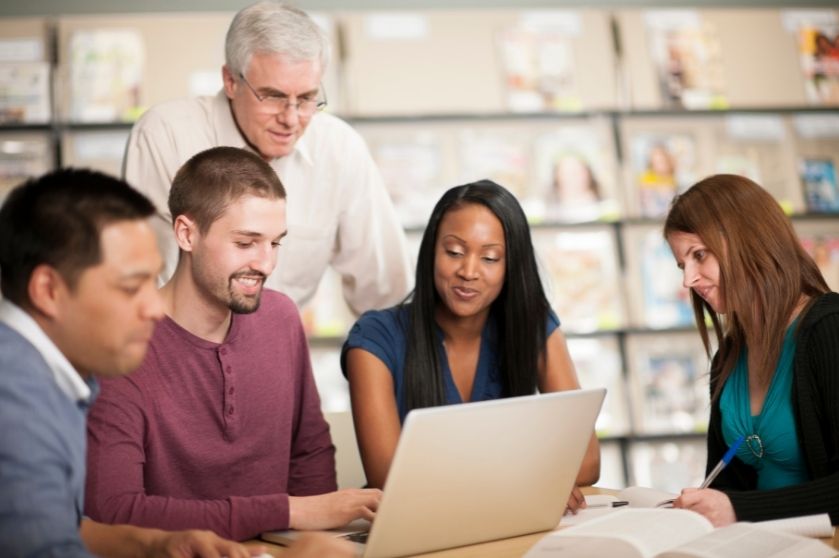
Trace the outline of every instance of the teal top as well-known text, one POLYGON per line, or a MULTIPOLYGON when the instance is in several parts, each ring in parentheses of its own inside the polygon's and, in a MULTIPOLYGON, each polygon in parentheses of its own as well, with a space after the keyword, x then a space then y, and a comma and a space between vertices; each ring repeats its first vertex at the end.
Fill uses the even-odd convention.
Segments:
POLYGON ((755 416, 751 415, 748 378, 747 350, 742 352, 733 372, 726 382, 720 397, 720 405, 722 417, 722 430, 725 442, 730 446, 741 434, 747 438, 735 455, 740 459, 757 470, 757 486, 759 490, 771 489, 800 484, 808 480, 807 472, 795 425, 792 404, 793 360, 795 352, 795 322, 786 330, 778 363, 760 414, 755 416))

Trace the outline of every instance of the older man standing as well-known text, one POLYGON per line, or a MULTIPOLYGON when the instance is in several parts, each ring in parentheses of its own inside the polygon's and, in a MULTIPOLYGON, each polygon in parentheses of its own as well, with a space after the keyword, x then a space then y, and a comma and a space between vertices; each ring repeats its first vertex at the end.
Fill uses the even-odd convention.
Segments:
POLYGON ((226 36, 226 63, 222 69, 224 88, 217 96, 168 102, 151 108, 132 129, 124 163, 124 176, 153 200, 160 214, 158 232, 166 251, 167 269, 164 278, 172 274, 177 255, 167 207, 168 192, 175 174, 183 163, 198 152, 217 146, 241 147, 257 153, 270 164, 288 190, 288 237, 284 244, 283 264, 266 285, 287 294, 300 305, 312 297, 326 268, 331 265, 342 277, 345 299, 355 312, 393 305, 407 294, 411 281, 411 269, 403 233, 380 176, 362 139, 342 120, 318 111, 327 104, 321 80, 328 61, 328 44, 322 31, 303 11, 271 1, 261 1, 242 10, 234 18, 226 36))

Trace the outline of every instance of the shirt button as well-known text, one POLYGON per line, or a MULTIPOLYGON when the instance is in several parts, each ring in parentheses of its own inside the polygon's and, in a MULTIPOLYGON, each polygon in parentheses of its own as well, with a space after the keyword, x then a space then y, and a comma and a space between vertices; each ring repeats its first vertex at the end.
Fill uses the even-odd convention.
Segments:
POLYGON ((227 353, 227 349, 225 348, 221 348, 219 351, 221 355, 226 355, 227 353))
POLYGON ((228 415, 231 416, 234 414, 234 407, 232 406, 230 406, 228 410, 228 415))
POLYGON ((227 373, 229 374, 232 373, 232 367, 228 365, 228 366, 225 367, 226 374, 227 373))
POLYGON ((228 394, 233 395, 235 391, 235 389, 234 387, 230 387, 228 391, 228 394))

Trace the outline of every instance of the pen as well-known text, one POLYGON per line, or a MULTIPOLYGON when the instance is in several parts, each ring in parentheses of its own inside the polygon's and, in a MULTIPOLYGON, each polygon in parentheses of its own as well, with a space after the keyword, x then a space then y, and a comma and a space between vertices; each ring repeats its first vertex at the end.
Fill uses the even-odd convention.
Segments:
POLYGON ((620 507, 629 505, 629 501, 613 501, 609 502, 594 504, 590 504, 585 507, 589 508, 593 508, 616 507, 620 507))
POLYGON ((707 488, 715 479, 724 468, 728 465, 743 442, 746 436, 741 435, 730 447, 724 455, 723 457, 708 475, 699 488, 702 489, 707 488))

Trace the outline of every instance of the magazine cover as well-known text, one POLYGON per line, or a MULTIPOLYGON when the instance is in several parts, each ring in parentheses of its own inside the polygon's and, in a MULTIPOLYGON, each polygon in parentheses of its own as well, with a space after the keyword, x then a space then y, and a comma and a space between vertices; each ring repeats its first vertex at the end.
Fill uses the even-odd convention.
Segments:
POLYGON ((570 223, 604 220, 610 221, 619 219, 621 214, 615 184, 614 165, 610 155, 612 151, 604 144, 607 140, 599 128, 592 124, 583 123, 559 126, 553 131, 542 134, 536 139, 535 148, 539 204, 532 204, 531 211, 535 217, 547 222, 570 223))
POLYGON ((726 108, 724 68, 720 43, 716 29, 694 10, 656 10, 645 13, 650 53, 655 66, 663 107, 693 109, 726 108))
POLYGON ((694 439, 648 442, 631 442, 629 453, 630 477, 629 486, 643 486, 678 494, 683 488, 700 486, 705 476, 705 468, 707 456, 706 443, 703 435, 694 439))
POLYGON ((799 38, 800 58, 807 96, 810 101, 817 104, 839 104, 839 23, 818 25, 804 25, 799 30, 799 38))
POLYGON ((74 32, 70 39, 69 57, 71 98, 70 119, 77 122, 100 122, 133 121, 142 113, 141 92, 145 62, 145 46, 140 32, 132 29, 97 29, 74 32))
POLYGON ((461 131, 458 135, 458 157, 457 184, 463 184, 486 178, 492 180, 510 190, 521 203, 529 218, 534 217, 528 209, 538 194, 530 188, 529 171, 531 163, 531 139, 528 133, 520 129, 488 126, 484 127, 472 126, 461 131))
POLYGON ((691 332, 656 335, 630 335, 627 340, 627 351, 629 363, 629 381, 634 425, 637 433, 650 434, 660 434, 690 432, 704 432, 707 428, 709 406, 708 367, 709 361, 698 335, 691 332))
POLYGON ((624 435, 630 431, 630 422, 627 407, 627 397, 622 369, 622 363, 617 338, 613 335, 592 337, 577 337, 568 339, 568 348, 582 388, 606 387, 607 391, 601 411, 596 421, 595 430, 599 437, 624 435))
POLYGON ((682 273, 678 268, 669 246, 662 235, 660 226, 624 227, 624 245, 627 249, 627 261, 628 275, 631 279, 629 291, 632 295, 628 297, 632 305, 633 316, 632 321, 633 325, 658 329, 690 326, 695 322, 688 290, 683 287, 682 273))
POLYGON ((800 163, 800 177, 808 211, 818 213, 839 213, 839 186, 835 167, 832 159, 822 158, 824 159, 803 159, 800 163))
POLYGON ((0 204, 9 190, 30 178, 41 175, 49 171, 53 166, 53 158, 49 133, 25 133, 5 132, 0 139, 0 204))
POLYGON ((802 246, 814 260, 831 290, 839 292, 839 221, 822 222, 809 220, 804 222, 795 222, 794 225, 802 246))
POLYGON ((0 63, 0 123, 47 123, 51 120, 50 73, 50 66, 48 62, 4 62, 0 63))
POLYGON ((551 305, 558 315, 566 332, 588 332, 617 329, 625 324, 623 299, 621 294, 614 232, 608 228, 583 230, 552 230, 538 229, 533 231, 533 239, 543 283, 551 305))
POLYGON ((515 24, 500 30, 496 39, 507 99, 507 106, 512 112, 577 111, 583 108, 575 77, 576 70, 571 39, 580 33, 581 22, 578 13, 567 11, 547 11, 543 12, 524 12, 515 24))
POLYGON ((359 126, 360 132, 367 142, 401 222, 404 227, 414 227, 423 226, 427 221, 434 205, 446 188, 443 182, 443 141, 438 131, 429 129, 413 131, 399 130, 370 130, 359 126))
POLYGON ((640 133, 630 138, 630 153, 632 169, 636 187, 639 211, 641 217, 659 218, 664 217, 674 196, 682 192, 695 182, 697 177, 697 155, 696 140, 693 135, 681 133, 673 134, 651 133, 640 133))

